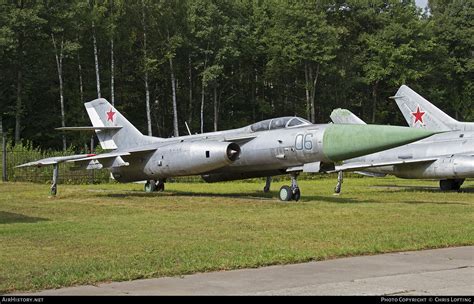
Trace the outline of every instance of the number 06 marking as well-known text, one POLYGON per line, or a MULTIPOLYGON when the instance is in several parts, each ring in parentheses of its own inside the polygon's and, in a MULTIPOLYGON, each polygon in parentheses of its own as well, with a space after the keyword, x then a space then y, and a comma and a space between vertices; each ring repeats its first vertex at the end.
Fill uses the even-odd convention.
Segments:
POLYGON ((313 146, 312 144, 312 140, 313 134, 309 133, 305 135, 301 134, 298 134, 295 139, 295 149, 298 150, 303 150, 303 148, 307 150, 311 150, 313 146))

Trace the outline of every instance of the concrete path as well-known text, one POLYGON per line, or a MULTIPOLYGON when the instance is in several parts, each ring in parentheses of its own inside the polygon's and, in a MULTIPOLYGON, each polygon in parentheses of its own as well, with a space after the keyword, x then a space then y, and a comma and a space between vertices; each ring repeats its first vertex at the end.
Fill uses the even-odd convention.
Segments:
POLYGON ((119 295, 123 294, 144 295, 474 295, 474 246, 385 254, 380 255, 345 258, 326 261, 251 269, 194 274, 181 277, 172 277, 100 284, 96 286, 80 286, 39 292, 34 295, 119 295))

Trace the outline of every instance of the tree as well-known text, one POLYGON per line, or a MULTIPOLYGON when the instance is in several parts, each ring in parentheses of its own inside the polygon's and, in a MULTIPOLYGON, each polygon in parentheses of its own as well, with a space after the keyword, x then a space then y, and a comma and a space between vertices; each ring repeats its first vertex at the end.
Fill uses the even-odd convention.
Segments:
POLYGON ((434 46, 433 41, 425 35, 418 11, 413 2, 402 2, 395 0, 389 1, 380 1, 370 7, 362 8, 361 16, 371 16, 372 31, 361 32, 358 39, 361 46, 357 61, 362 65, 363 79, 371 87, 372 103, 372 124, 376 121, 377 108, 380 86, 385 83, 395 87, 410 81, 415 81, 425 75, 419 65, 419 56, 429 52, 434 46))
MULTIPOLYGON (((59 97, 61 113, 61 126, 65 128, 66 124, 64 94, 64 79, 63 59, 68 56, 74 54, 79 49, 79 45, 75 41, 75 34, 71 26, 75 17, 75 7, 67 3, 55 3, 47 7, 47 8, 51 15, 48 26, 53 47, 59 83, 59 97)), ((62 135, 63 151, 66 151, 67 147, 66 138, 64 134, 62 135)))
POLYGON ((344 28, 337 28, 327 22, 326 17, 325 7, 320 5, 319 1, 307 2, 286 3, 277 1, 274 5, 275 14, 273 18, 274 22, 273 26, 268 29, 267 39, 267 43, 271 52, 271 58, 269 64, 269 69, 277 69, 280 74, 279 67, 283 64, 291 69, 304 71, 306 102, 306 110, 307 116, 312 122, 316 122, 316 109, 315 100, 317 83, 320 77, 328 66, 335 58, 336 51, 339 47, 339 37, 344 28))
POLYGON ((2 29, 5 38, 2 39, 4 44, 7 44, 8 54, 16 72, 16 103, 14 112, 15 114, 15 143, 19 143, 21 139, 22 122, 22 118, 26 112, 23 100, 24 78, 24 69, 27 64, 28 60, 29 51, 27 46, 33 41, 45 35, 43 30, 38 31, 46 22, 41 16, 43 8, 42 3, 33 2, 29 2, 22 0, 17 0, 1 6, 5 10, 2 15, 6 16, 2 29))
POLYGON ((463 0, 443 3, 434 2, 430 2, 431 9, 433 14, 431 20, 433 23, 433 35, 442 54, 438 58, 443 60, 437 65, 438 73, 437 85, 443 88, 443 93, 439 96, 447 107, 451 108, 454 112, 456 119, 472 119, 474 116, 474 84, 472 80, 474 77, 474 57, 472 53, 474 46, 474 3, 471 1, 461 1, 463 0))

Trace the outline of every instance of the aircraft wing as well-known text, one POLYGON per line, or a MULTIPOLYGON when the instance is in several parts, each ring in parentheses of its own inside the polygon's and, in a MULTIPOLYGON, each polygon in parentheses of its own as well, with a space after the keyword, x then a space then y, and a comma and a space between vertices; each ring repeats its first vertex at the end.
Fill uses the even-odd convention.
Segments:
POLYGON ((128 166, 128 163, 123 160, 121 156, 128 156, 133 154, 146 153, 155 151, 158 148, 149 146, 151 147, 132 149, 126 151, 97 154, 82 154, 66 156, 52 157, 30 162, 16 166, 17 168, 34 166, 39 167, 50 165, 54 165, 65 162, 78 164, 77 166, 71 169, 100 169, 104 167, 111 167, 128 166))
POLYGON ((133 156, 131 155, 151 153, 158 149, 155 144, 149 146, 132 149, 128 149, 124 151, 118 151, 107 153, 100 154, 80 159, 67 160, 67 162, 75 163, 77 165, 71 169, 73 170, 86 169, 97 169, 117 167, 128 166, 129 162, 125 161, 122 157, 133 156))
POLYGON ((84 159, 84 158, 96 156, 96 154, 77 154, 79 155, 60 156, 56 157, 52 157, 41 159, 36 161, 30 162, 16 166, 17 168, 26 167, 32 167, 30 166, 40 167, 48 165, 53 165, 64 162, 79 159, 84 159))
POLYGON ((424 158, 404 159, 400 159, 392 161, 385 161, 363 162, 351 162, 336 166, 334 170, 329 172, 349 171, 353 171, 365 169, 370 168, 388 166, 406 164, 414 163, 433 162, 439 159, 439 157, 431 157, 429 158, 424 158))
POLYGON ((75 163, 76 167, 70 168, 73 170, 86 169, 90 170, 91 169, 101 169, 105 167, 107 168, 114 167, 128 166, 130 164, 122 159, 122 156, 127 156, 132 154, 128 152, 112 152, 110 153, 105 153, 97 155, 79 159, 68 160, 67 163, 75 163))

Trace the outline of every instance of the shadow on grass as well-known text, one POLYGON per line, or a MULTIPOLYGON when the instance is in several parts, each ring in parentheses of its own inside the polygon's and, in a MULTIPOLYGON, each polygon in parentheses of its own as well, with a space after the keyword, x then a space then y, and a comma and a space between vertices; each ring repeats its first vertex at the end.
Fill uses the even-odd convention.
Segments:
POLYGON ((471 205, 470 203, 456 202, 443 202, 425 201, 401 201, 397 203, 409 204, 418 205, 416 204, 438 205, 471 205))
POLYGON ((156 192, 152 193, 147 193, 136 191, 129 191, 122 193, 108 193, 103 196, 114 198, 139 197, 147 198, 152 197, 172 197, 176 196, 199 197, 205 197, 203 196, 211 197, 234 198, 266 200, 273 199, 275 196, 270 193, 249 192, 233 193, 221 193, 202 192, 180 191, 175 191, 156 192))
POLYGON ((0 211, 0 224, 22 223, 34 223, 42 221, 48 221, 48 219, 36 217, 31 217, 24 215, 21 214, 2 211, 0 211))
POLYGON ((387 184, 383 184, 385 185, 369 186, 372 188, 385 188, 401 190, 398 192, 419 192, 424 191, 422 192, 443 193, 474 193, 474 187, 468 186, 470 187, 463 187, 458 191, 455 190, 451 191, 442 191, 439 187, 431 186, 419 186, 401 185, 387 184))
MULTIPOLYGON (((174 191, 166 192, 145 193, 137 191, 130 191, 122 193, 108 193, 103 196, 114 198, 141 197, 145 198, 156 197, 175 197, 179 196, 190 197, 228 198, 251 200, 259 200, 280 202, 278 191, 271 191, 268 193, 263 193, 262 191, 231 193, 218 193, 204 192, 178 191, 174 191)), ((320 202, 337 203, 378 203, 377 201, 371 200, 360 200, 352 198, 340 196, 331 196, 333 195, 325 196, 307 196, 303 195, 299 202, 303 202, 307 203, 311 202, 316 203, 320 202)), ((283 202, 281 203, 297 203, 293 201, 283 202)))
POLYGON ((379 201, 371 200, 362 200, 353 198, 345 197, 341 195, 322 196, 314 195, 312 196, 302 196, 300 200, 302 202, 311 202, 315 201, 315 203, 321 202, 334 203, 342 204, 349 203, 353 204, 368 203, 380 203, 379 201))

